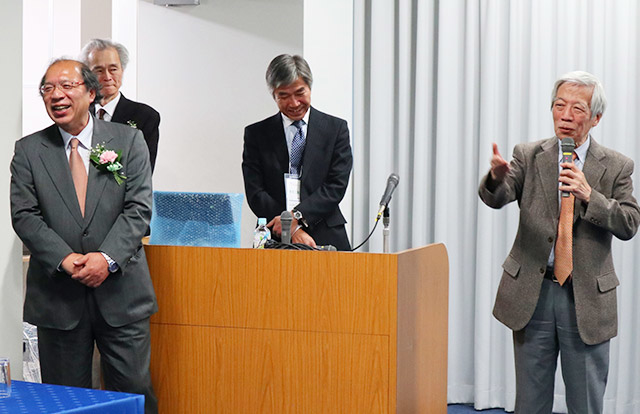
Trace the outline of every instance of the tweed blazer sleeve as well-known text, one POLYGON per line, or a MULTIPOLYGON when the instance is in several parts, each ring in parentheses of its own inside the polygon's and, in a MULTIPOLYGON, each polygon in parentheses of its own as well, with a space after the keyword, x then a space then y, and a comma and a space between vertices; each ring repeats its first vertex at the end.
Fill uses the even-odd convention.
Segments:
POLYGON ((527 166, 527 160, 523 144, 517 144, 514 148, 510 165, 510 170, 502 181, 498 182, 493 180, 489 171, 482 179, 478 191, 481 199, 486 205, 492 208, 498 209, 515 200, 519 200, 522 192, 527 166))
POLYGON ((592 186, 592 191, 589 203, 581 203, 579 212, 581 218, 608 231, 621 240, 629 240, 635 235, 640 224, 640 211, 636 200, 633 195, 632 175, 634 170, 634 163, 631 159, 624 157, 619 164, 619 172, 612 182, 600 191, 592 186), (606 195, 601 191, 607 191, 606 195))

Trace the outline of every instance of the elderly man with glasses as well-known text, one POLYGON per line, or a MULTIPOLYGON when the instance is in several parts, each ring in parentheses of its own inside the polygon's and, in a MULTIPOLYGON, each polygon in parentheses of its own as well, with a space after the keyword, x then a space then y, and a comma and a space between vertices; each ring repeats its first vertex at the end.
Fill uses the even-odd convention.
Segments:
POLYGON ((619 282, 613 263, 611 251, 612 239, 628 240, 634 236, 640 224, 640 208, 633 194, 633 161, 625 155, 601 145, 590 133, 599 123, 606 107, 605 93, 600 81, 590 73, 577 71, 560 76, 552 90, 551 108, 555 137, 516 145, 510 163, 504 159, 494 143, 489 171, 480 184, 479 196, 491 208, 499 208, 515 200, 520 208, 519 227, 512 249, 502 265, 503 271, 493 311, 495 317, 513 331, 516 379, 516 414, 552 414, 555 372, 559 354, 566 393, 568 413, 591 414, 602 413, 608 373, 610 339, 617 335, 617 312, 616 293, 619 282))
POLYGON ((74 60, 58 60, 50 65, 42 79, 40 90, 47 113, 55 124, 17 141, 11 167, 11 208, 13 228, 31 252, 24 309, 24 320, 37 326, 40 361, 43 383, 91 388, 92 356, 95 342, 102 355, 102 371, 106 389, 145 395, 146 413, 157 413, 157 403, 149 374, 150 351, 149 316, 157 311, 157 304, 141 240, 147 230, 151 214, 152 191, 149 155, 141 132, 127 126, 97 120, 89 114, 89 105, 100 96, 100 84, 88 67, 74 60))

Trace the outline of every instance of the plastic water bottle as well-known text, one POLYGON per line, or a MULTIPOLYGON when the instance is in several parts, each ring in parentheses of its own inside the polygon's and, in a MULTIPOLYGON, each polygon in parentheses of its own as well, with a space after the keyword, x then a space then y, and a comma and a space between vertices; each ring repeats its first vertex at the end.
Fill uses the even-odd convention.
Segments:
POLYGON ((258 218, 258 225, 254 232, 254 237, 253 246, 254 248, 263 249, 267 241, 271 239, 271 234, 269 229, 266 225, 267 223, 266 218, 258 218))

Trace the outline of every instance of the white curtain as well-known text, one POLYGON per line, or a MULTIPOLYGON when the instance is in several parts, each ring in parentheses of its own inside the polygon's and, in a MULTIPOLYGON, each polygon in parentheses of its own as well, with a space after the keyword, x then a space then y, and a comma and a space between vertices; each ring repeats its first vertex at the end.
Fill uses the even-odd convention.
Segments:
MULTIPOLYGON (((559 75, 572 70, 586 70, 601 78, 610 103, 599 126, 592 131, 597 142, 627 154, 640 163, 640 146, 637 142, 640 110, 640 24, 640 6, 633 0, 354 0, 354 206, 353 211, 354 245, 366 237, 388 174, 397 172, 401 181, 391 203, 391 251, 444 241, 449 253, 450 268, 448 397, 450 402, 473 402, 476 408, 501 407, 514 410, 515 386, 511 332, 492 317, 491 313, 503 261, 515 237, 519 207, 514 203, 500 210, 491 210, 478 200, 477 184, 488 169, 492 142, 496 142, 504 157, 510 159, 514 144, 553 136, 550 102, 551 87, 559 75)), ((611 364, 605 400, 605 413, 640 413, 640 306, 637 299, 640 288, 640 235, 630 242, 614 241, 614 257, 621 284, 618 290, 620 333, 611 343, 611 364)), ((554 412, 566 412, 562 379, 557 374, 554 412)), ((379 229, 364 250, 382 251, 382 233, 379 229)), ((640 174, 634 173, 636 187, 640 187, 640 174)))

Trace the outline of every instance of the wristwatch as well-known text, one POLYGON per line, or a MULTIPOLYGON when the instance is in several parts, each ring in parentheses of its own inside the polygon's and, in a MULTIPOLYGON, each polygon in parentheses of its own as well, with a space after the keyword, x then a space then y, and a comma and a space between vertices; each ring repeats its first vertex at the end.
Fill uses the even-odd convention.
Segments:
POLYGON ((302 212, 301 212, 298 210, 294 209, 292 212, 293 214, 293 218, 295 219, 301 224, 305 227, 307 227, 307 225, 306 221, 303 216, 302 212))

